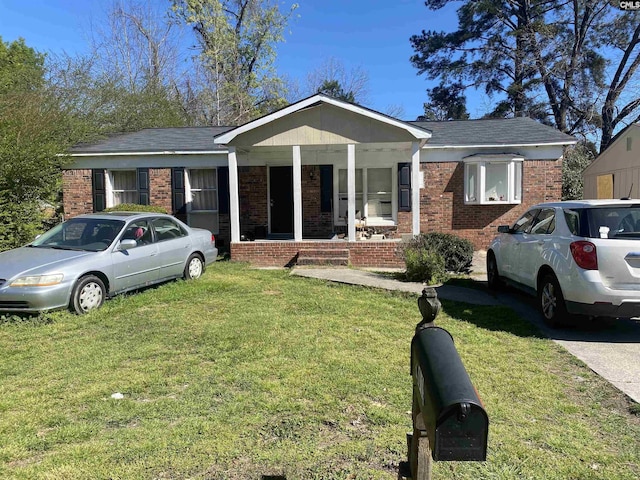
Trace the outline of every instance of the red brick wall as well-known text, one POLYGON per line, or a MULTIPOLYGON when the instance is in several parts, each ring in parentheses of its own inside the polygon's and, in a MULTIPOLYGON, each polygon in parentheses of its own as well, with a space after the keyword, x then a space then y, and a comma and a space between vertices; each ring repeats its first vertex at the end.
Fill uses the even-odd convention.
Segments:
POLYGON ((268 226, 267 183, 267 166, 259 167, 239 167, 238 178, 239 187, 240 233, 245 234, 253 235, 256 227, 268 226))
POLYGON ((350 265, 358 267, 404 267, 404 262, 400 253, 401 243, 397 241, 368 241, 350 242, 340 241, 318 242, 304 242, 257 241, 253 242, 231 243, 231 258, 235 261, 245 261, 257 266, 285 267, 294 265, 299 251, 304 249, 349 250, 350 265))
MULTIPOLYGON (((92 169, 81 169, 79 170, 65 170, 63 173, 63 205, 65 216, 69 218, 82 214, 93 212, 92 169)), ((171 168, 152 168, 149 170, 150 180, 150 201, 151 205, 160 206, 164 208, 168 213, 172 213, 171 168)))
POLYGON ((63 210, 66 218, 70 218, 79 215, 93 212, 92 177, 92 170, 88 169, 80 170, 67 170, 63 171, 63 210))
MULTIPOLYGON (((511 224, 532 205, 540 202, 560 200, 562 187, 561 160, 526 160, 523 166, 523 197, 521 205, 464 205, 464 164, 459 162, 424 163, 420 165, 425 177, 425 188, 421 190, 420 209, 420 229, 421 233, 434 232, 451 233, 471 241, 476 249, 486 249, 497 232, 497 226, 511 224)), ((400 212, 398 220, 398 232, 411 233, 411 213, 400 212)))
POLYGON ((303 237, 317 239, 328 238, 332 232, 332 214, 329 212, 321 212, 321 186, 320 171, 318 166, 303 165, 301 175, 302 202, 303 218, 303 237))
POLYGON ((373 267, 396 268, 403 268, 405 265, 401 253, 402 243, 399 241, 368 241, 349 242, 350 260, 351 265, 357 267, 373 267))
POLYGON ((172 196, 171 173, 171 168, 150 168, 149 173, 150 183, 149 181, 150 193, 150 203, 155 206, 163 207, 168 213, 172 213, 172 196))

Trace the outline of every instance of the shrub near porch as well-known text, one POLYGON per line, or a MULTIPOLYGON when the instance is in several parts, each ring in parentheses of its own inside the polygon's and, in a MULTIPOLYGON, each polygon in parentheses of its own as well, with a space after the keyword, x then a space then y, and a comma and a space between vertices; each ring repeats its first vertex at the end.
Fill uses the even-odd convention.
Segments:
MULTIPOLYGON (((119 478, 259 479, 268 475, 297 479, 394 479, 406 452, 405 433, 410 430, 411 388, 409 346, 419 315, 415 297, 288 276, 286 271, 259 271, 237 263, 221 262, 211 267, 198 282, 173 282, 154 289, 108 301, 102 309, 81 317, 62 312, 31 320, 9 319, 0 326, 0 478, 31 479, 64 478, 82 479, 119 478), (123 394, 121 401, 110 397, 116 391, 123 394)), ((445 302, 438 324, 449 330, 491 418, 487 463, 436 463, 433 478, 636 479, 640 473, 640 423, 620 393, 505 308, 472 306, 445 302)))

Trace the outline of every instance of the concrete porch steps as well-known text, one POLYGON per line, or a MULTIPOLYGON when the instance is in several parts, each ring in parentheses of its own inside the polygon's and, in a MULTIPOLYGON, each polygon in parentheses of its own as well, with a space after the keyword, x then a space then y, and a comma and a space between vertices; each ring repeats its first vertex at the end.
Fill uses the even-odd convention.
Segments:
POLYGON ((299 252, 296 264, 299 266, 349 266, 349 249, 335 249, 313 248, 311 249, 301 249, 299 252))

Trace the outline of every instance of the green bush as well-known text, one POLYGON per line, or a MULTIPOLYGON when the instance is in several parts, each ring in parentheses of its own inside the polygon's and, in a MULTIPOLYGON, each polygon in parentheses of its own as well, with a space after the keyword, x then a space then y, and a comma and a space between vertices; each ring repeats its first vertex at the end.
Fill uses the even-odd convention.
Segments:
POLYGON ((141 212, 164 213, 164 214, 168 213, 165 208, 159 206, 149 205, 127 204, 119 204, 119 205, 112 207, 107 208, 102 211, 107 212, 141 212))
POLYGON ((439 254, 445 260, 444 268, 447 272, 458 273, 468 271, 473 259, 473 244, 468 240, 464 239, 452 234, 435 232, 423 234, 414 237, 404 249, 431 250, 439 254))
POLYGON ((445 260, 439 253, 434 250, 426 248, 419 248, 407 247, 404 252, 406 269, 405 277, 408 281, 417 282, 424 282, 428 284, 438 283, 446 280, 445 260))

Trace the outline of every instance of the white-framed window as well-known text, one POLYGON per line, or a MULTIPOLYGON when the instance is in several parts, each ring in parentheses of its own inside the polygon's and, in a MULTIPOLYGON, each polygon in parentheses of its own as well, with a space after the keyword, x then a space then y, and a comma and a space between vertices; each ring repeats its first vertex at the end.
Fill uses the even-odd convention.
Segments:
MULTIPOLYGON (((394 198, 396 191, 393 172, 393 168, 369 168, 356 168, 355 173, 356 207, 356 219, 366 218, 368 225, 380 225, 394 223, 394 198)), ((338 169, 338 224, 347 224, 348 194, 348 184, 347 169, 338 169)))
POLYGON ((215 234, 219 233, 219 214, 218 185, 218 173, 216 168, 193 168, 184 170, 185 196, 187 204, 187 223, 192 227, 207 229, 215 234))
POLYGON ((120 204, 138 204, 137 175, 136 170, 109 170, 106 176, 106 185, 107 207, 113 207, 120 204))
POLYGON ((392 202, 393 186, 391 169, 385 168, 369 168, 367 171, 367 196, 366 213, 367 218, 392 219, 392 202))
MULTIPOLYGON (((339 175, 338 184, 338 192, 339 204, 338 217, 346 219, 348 207, 348 184, 347 169, 340 169, 338 175, 339 175)), ((360 218, 365 217, 363 205, 363 169, 356 169, 355 172, 356 207, 356 218, 360 218)))
POLYGON ((523 158, 510 157, 497 159, 493 158, 475 158, 464 161, 464 184, 465 204, 494 204, 498 203, 509 204, 520 204, 522 200, 522 178, 523 158))
POLYGON ((188 206, 188 211, 195 212, 218 212, 218 200, 217 169, 190 169, 186 171, 186 179, 185 183, 188 206))

